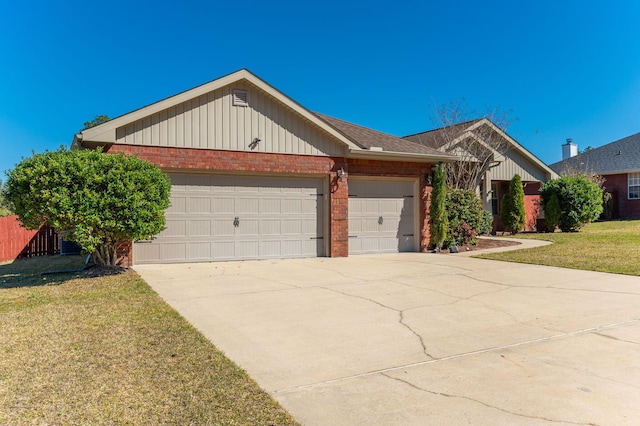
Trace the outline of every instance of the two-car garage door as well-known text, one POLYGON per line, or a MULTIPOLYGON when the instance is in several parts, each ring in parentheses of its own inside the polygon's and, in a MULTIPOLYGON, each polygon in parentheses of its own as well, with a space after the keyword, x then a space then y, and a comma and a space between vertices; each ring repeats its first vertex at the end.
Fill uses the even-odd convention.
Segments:
POLYGON ((166 211, 167 228, 152 241, 137 242, 134 246, 134 260, 136 264, 151 263, 164 263, 325 256, 323 223, 324 199, 322 179, 254 176, 229 176, 198 174, 171 174, 172 187, 171 196, 171 207, 166 211))

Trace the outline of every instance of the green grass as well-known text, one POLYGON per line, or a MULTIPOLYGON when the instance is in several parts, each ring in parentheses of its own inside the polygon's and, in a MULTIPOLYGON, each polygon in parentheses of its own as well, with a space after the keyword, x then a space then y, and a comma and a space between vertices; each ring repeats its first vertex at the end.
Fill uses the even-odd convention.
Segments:
POLYGON ((555 243, 548 246, 500 253, 478 255, 479 258, 562 267, 569 268, 614 273, 640 276, 640 220, 632 221, 613 221, 592 223, 582 228, 579 232, 563 233, 518 234, 515 238, 547 240, 555 243))
POLYGON ((84 258, 52 256, 18 261, 0 266, 0 424, 22 425, 45 424, 83 425, 144 424, 206 425, 271 424, 295 424, 295 420, 265 392, 241 369, 230 361, 203 336, 173 310, 133 271, 100 277, 93 273, 39 276, 43 270, 73 269, 83 265, 84 258))

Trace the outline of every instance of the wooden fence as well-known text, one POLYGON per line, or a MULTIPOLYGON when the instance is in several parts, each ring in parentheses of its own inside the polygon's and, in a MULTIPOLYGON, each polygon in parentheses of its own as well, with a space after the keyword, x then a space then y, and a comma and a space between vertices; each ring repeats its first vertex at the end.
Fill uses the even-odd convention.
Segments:
POLYGON ((59 238, 57 232, 48 226, 44 226, 37 230, 30 231, 23 227, 17 216, 0 217, 0 262, 14 260, 19 258, 58 254, 59 252, 59 238))

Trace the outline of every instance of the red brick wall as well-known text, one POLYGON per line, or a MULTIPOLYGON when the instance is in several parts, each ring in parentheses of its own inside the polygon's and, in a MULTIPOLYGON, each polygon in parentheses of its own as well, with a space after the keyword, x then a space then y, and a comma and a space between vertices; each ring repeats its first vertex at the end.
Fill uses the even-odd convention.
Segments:
POLYGON ((640 218, 640 200, 628 200, 628 178, 626 173, 620 174, 606 175, 604 176, 605 180, 604 185, 606 191, 614 194, 614 201, 618 205, 614 205, 614 214, 613 218, 630 219, 640 218))
POLYGON ((430 236, 428 218, 429 201, 431 188, 425 185, 424 175, 432 169, 428 164, 408 162, 391 162, 347 159, 340 157, 327 157, 212 150, 187 148, 149 147, 129 145, 113 145, 106 150, 110 153, 123 153, 127 155, 136 155, 141 159, 155 163, 166 171, 187 170, 254 173, 275 173, 321 175, 328 175, 330 184, 330 240, 329 257, 340 257, 348 255, 348 176, 407 177, 420 177, 420 251, 427 251, 430 236), (345 179, 341 182, 337 174, 340 169, 345 170, 345 179))

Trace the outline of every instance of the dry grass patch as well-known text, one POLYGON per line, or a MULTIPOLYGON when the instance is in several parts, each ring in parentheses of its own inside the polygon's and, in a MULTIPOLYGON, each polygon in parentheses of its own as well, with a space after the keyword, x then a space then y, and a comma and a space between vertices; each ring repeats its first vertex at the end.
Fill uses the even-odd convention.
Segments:
POLYGON ((84 259, 54 257, 15 261, 0 267, 0 424, 25 425, 30 424, 178 424, 182 425, 231 424, 295 424, 294 420, 242 370, 230 361, 197 331, 157 296, 135 272, 87 278, 85 274, 68 274, 40 277, 41 269, 69 269, 74 262, 81 266, 84 259))
POLYGON ((614 221, 593 223, 586 226, 578 232, 572 233, 564 233, 518 234, 515 238, 534 239, 552 241, 554 244, 537 248, 490 254, 482 254, 476 257, 488 259, 553 266, 578 269, 640 276, 640 220, 633 221, 614 221))

